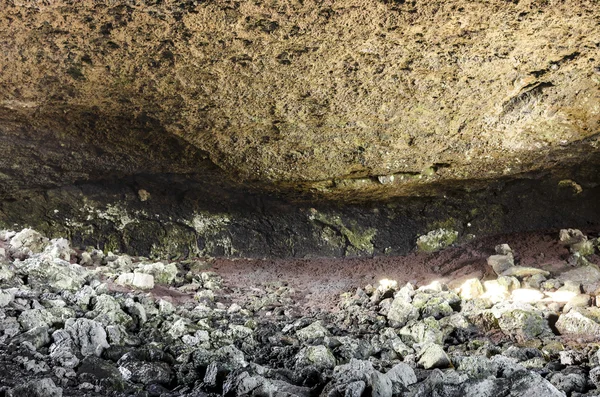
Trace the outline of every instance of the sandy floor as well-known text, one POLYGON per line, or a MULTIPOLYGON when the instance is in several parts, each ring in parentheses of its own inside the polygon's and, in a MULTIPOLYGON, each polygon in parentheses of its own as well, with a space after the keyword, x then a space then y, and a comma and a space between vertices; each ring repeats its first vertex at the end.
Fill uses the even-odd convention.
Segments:
MULTIPOLYGON (((569 255, 569 250, 558 242, 558 232, 503 235, 480 239, 462 246, 431 254, 413 253, 402 257, 297 259, 291 260, 268 259, 264 260, 230 259, 216 259, 212 264, 212 270, 224 277, 226 287, 242 290, 277 283, 282 283, 296 289, 302 299, 302 305, 334 311, 340 293, 370 284, 376 285, 379 280, 386 278, 396 280, 401 285, 408 282, 423 286, 437 279, 452 286, 472 277, 483 279, 495 277, 486 262, 488 256, 494 254, 494 248, 497 244, 508 243, 515 254, 517 264, 542 268, 551 272, 557 272, 567 267, 566 261, 569 255)), ((593 263, 600 263, 600 256, 590 258, 593 263)), ((590 232, 591 237, 596 235, 590 232)))

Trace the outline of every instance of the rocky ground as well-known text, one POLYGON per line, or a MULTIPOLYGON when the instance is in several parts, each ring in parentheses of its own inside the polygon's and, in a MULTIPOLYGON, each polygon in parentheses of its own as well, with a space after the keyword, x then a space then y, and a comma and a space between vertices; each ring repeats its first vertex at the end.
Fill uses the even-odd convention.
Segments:
POLYGON ((229 261, 198 258, 171 263, 89 249, 72 249, 66 239, 49 240, 32 229, 0 232, 0 396, 208 396, 212 395, 301 396, 600 396, 600 277, 597 235, 569 229, 550 239, 539 236, 534 249, 513 236, 492 244, 490 239, 432 254, 341 261, 321 260, 291 261, 229 261))

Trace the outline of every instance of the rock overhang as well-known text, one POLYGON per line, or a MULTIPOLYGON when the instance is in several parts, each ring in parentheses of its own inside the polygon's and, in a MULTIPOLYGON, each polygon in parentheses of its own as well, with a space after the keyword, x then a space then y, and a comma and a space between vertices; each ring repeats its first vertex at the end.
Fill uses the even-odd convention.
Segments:
MULTIPOLYGON (((597 197, 600 133, 599 13, 593 1, 553 3, 538 1, 476 3, 463 1, 403 2, 354 1, 325 3, 284 1, 276 3, 167 1, 77 2, 62 0, 49 3, 10 2, 0 13, 3 24, 0 87, 0 131, 4 154, 0 159, 0 198, 5 201, 3 221, 40 227, 30 214, 43 212, 55 225, 54 207, 72 204, 71 212, 79 213, 90 196, 101 206, 128 203, 129 211, 139 211, 136 190, 147 188, 156 202, 151 211, 170 207, 165 216, 193 216, 194 210, 171 207, 191 197, 207 195, 200 209, 218 212, 249 208, 261 215, 265 208, 304 214, 350 204, 364 232, 374 225, 365 221, 376 208, 394 207, 405 219, 418 218, 422 226, 405 228, 411 240, 449 221, 464 226, 474 219, 471 212, 488 213, 482 232, 555 227, 578 226, 594 216, 593 203, 597 197), (25 198, 40 210, 10 203, 25 198), (538 199, 541 210, 521 202, 538 199)), ((353 218, 336 208, 331 217, 353 218)))

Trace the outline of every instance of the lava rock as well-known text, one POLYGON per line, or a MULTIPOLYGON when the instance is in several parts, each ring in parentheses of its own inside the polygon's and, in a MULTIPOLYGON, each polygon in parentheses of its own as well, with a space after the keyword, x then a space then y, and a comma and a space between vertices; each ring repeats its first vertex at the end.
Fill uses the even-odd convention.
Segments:
POLYGON ((63 389, 56 386, 52 379, 48 378, 44 378, 42 379, 29 381, 22 385, 15 387, 7 392, 7 397, 62 397, 63 389))

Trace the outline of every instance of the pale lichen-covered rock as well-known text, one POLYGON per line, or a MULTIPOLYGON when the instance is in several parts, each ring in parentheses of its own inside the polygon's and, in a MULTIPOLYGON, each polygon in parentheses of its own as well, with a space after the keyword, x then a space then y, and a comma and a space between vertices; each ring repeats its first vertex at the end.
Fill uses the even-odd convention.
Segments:
POLYGON ((134 272, 132 273, 124 273, 119 276, 115 281, 116 284, 142 289, 150 289, 154 288, 154 278, 152 275, 138 272, 134 272))
POLYGON ((155 283, 162 284, 171 284, 174 280, 177 275, 178 270, 176 264, 174 263, 165 264, 161 262, 158 262, 150 264, 141 264, 137 266, 136 272, 148 274, 153 275, 155 283))
POLYGON ((48 239, 33 229, 23 229, 12 237, 9 242, 9 252, 14 258, 24 259, 34 254, 42 252, 48 243, 48 239))
POLYGON ((104 350, 110 346, 107 340, 107 334, 102 324, 93 320, 83 318, 73 319, 66 320, 65 329, 69 334, 83 356, 93 355, 100 356, 104 350))
POLYGON ((64 260, 44 255, 31 257, 22 261, 15 261, 14 265, 17 273, 27 275, 29 284, 42 287, 49 286, 56 290, 78 290, 86 281, 89 276, 89 272, 84 268, 79 265, 70 263, 64 260))
POLYGON ((401 327, 407 324, 409 321, 419 319, 419 311, 412 305, 402 296, 397 296, 393 301, 388 311, 387 316, 388 320, 392 326, 397 327, 401 327))
POLYGON ((309 340, 313 339, 322 338, 330 335, 329 331, 324 327, 320 321, 317 321, 297 331, 296 330, 296 335, 299 339, 304 340, 309 340))
POLYGON ((441 228, 429 232, 425 235, 418 237, 416 243, 418 250, 424 252, 434 252, 442 249, 448 247, 457 241, 458 237, 458 231, 453 230, 441 228))
POLYGON ((523 303, 509 303, 503 304, 501 303, 494 306, 491 311, 497 319, 499 327, 504 333, 513 337, 520 341, 524 341, 536 338, 540 338, 553 335, 547 320, 541 312, 529 304, 523 303))
POLYGON ((51 240, 44 250, 44 255, 48 255, 53 258, 58 258, 63 260, 69 262, 71 257, 71 250, 70 246, 69 241, 63 238, 59 238, 51 240))
POLYGON ((103 294, 94 298, 93 309, 85 314, 87 317, 101 323, 105 326, 116 324, 122 325, 128 328, 133 322, 132 317, 123 311, 118 301, 113 296, 103 294))
POLYGON ((297 363, 302 366, 309 365, 314 365, 317 369, 321 370, 326 369, 333 369, 336 364, 336 360, 330 349, 323 345, 318 345, 316 346, 310 346, 300 351, 296 357, 297 363))
POLYGON ((13 290, 4 290, 0 289, 0 308, 6 307, 9 303, 13 301, 15 293, 15 291, 13 290))
POLYGON ((480 297, 484 292, 483 286, 480 280, 476 278, 466 280, 460 287, 459 290, 460 297, 464 300, 473 299, 480 297))
POLYGON ((588 338, 592 339, 600 338, 600 324, 580 311, 572 310, 567 313, 561 314, 555 325, 557 330, 559 331, 561 335, 588 338))
POLYGON ((450 359, 446 353, 441 345, 432 343, 424 347, 419 357, 418 364, 425 369, 440 368, 447 368, 451 363, 450 359))

